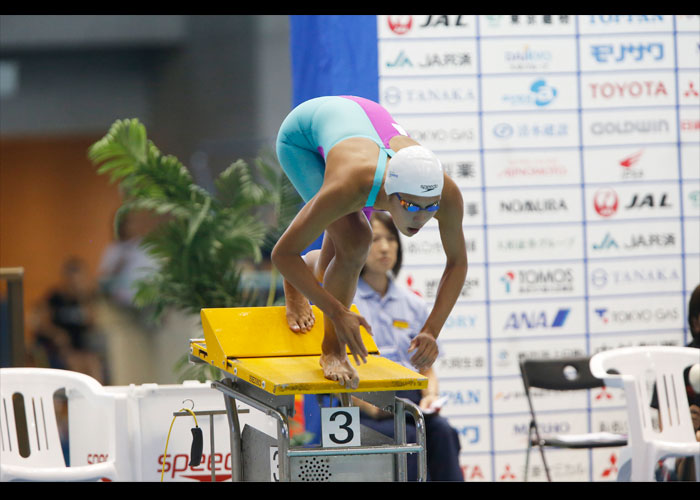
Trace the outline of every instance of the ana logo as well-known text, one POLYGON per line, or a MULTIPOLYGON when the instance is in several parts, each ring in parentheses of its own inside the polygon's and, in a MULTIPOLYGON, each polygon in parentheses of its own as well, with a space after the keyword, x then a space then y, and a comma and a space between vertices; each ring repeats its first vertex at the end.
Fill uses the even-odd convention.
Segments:
POLYGON ((511 289, 511 285, 513 282, 515 278, 515 274, 513 272, 509 271, 504 274, 500 279, 500 281, 504 283, 505 287, 505 291, 506 293, 510 293, 511 289))
POLYGON ((615 190, 608 188, 600 189, 595 193, 593 201, 595 210, 601 217, 609 217, 613 215, 617 212, 619 200, 615 190))
POLYGON ((570 312, 570 308, 560 308, 557 312, 552 321, 548 321, 547 313, 545 311, 531 312, 511 313, 508 317, 504 329, 519 329, 524 328, 528 329, 545 328, 559 328, 563 326, 570 312))
POLYGON ((387 17, 388 24, 391 31, 398 35, 403 35, 409 32, 411 29, 413 22, 412 16, 408 15, 392 15, 387 17))

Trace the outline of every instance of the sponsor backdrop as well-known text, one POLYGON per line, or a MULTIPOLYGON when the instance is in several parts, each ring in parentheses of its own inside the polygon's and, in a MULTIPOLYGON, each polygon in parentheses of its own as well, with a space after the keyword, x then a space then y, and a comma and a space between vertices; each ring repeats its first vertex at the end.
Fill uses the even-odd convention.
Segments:
MULTIPOLYGON (((461 296, 441 334, 443 356, 435 364, 448 405, 442 410, 459 432, 462 445, 461 460, 467 481, 517 481, 523 479, 529 415, 518 367, 520 359, 586 355, 621 346, 657 344, 682 345, 690 341, 685 327, 689 294, 700 281, 700 15, 383 15, 354 17, 351 22, 376 28, 376 52, 363 57, 353 53, 353 43, 335 45, 338 60, 352 73, 355 59, 377 61, 376 89, 366 89, 367 74, 363 68, 363 96, 379 100, 416 141, 434 150, 462 191, 465 203, 463 230, 468 244, 469 271, 461 296)), ((543 432, 626 431, 623 393, 610 389, 574 394, 534 391, 533 398, 543 432)), ((432 304, 445 262, 436 222, 412 238, 403 238, 404 264, 399 280, 432 304)), ((548 451, 547 458, 555 480, 611 480, 616 478, 618 449, 548 451)), ((529 479, 545 479, 538 452, 531 455, 529 479)), ((351 84, 334 93, 355 93, 351 84)), ((295 89, 295 104, 304 99, 295 89)))

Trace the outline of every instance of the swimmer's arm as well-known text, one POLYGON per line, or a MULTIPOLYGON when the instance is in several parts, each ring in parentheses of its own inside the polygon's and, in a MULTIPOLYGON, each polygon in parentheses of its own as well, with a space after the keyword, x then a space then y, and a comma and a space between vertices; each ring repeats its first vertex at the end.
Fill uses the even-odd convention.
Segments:
POLYGON ((465 282, 468 266, 466 248, 462 224, 464 210, 461 192, 452 179, 446 176, 440 210, 436 216, 438 220, 441 240, 446 256, 446 266, 439 284, 436 299, 431 312, 422 330, 437 338, 442 328, 460 295, 465 282))
POLYGON ((320 286, 312 272, 301 257, 301 253, 322 234, 330 224, 349 213, 362 209, 362 194, 357 190, 349 189, 347 183, 343 181, 324 186, 300 211, 275 245, 271 255, 272 262, 282 275, 298 290, 327 315, 333 317, 348 308, 320 286))

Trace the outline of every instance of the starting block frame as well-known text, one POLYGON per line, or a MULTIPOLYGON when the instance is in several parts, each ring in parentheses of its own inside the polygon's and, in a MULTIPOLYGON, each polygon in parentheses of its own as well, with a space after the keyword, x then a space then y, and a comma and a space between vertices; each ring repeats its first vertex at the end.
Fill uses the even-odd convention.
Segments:
POLYGON ((420 408, 408 399, 397 397, 396 391, 427 388, 427 378, 385 358, 381 358, 372 337, 361 328, 363 340, 369 352, 367 364, 357 367, 360 383, 357 389, 348 389, 335 382, 325 379, 318 361, 323 333, 323 314, 314 306, 315 324, 311 331, 304 334, 294 334, 286 325, 285 307, 269 307, 202 309, 202 321, 205 339, 190 339, 189 360, 193 363, 208 363, 220 369, 224 375, 223 380, 212 382, 212 387, 223 393, 230 431, 232 466, 232 481, 260 480, 260 473, 252 480, 250 469, 256 466, 255 459, 246 464, 243 442, 243 431, 240 426, 236 404, 237 399, 276 420, 279 473, 279 481, 303 480, 303 463, 317 460, 339 472, 333 479, 366 481, 371 480, 407 480, 407 453, 418 453, 418 482, 427 480, 425 421, 420 408), (394 440, 361 425, 363 445, 333 447, 292 447, 290 443, 289 420, 295 414, 294 398, 295 394, 334 394, 344 406, 351 406, 351 396, 357 397, 393 415, 394 425, 394 440), (406 443, 406 414, 411 415, 416 425, 416 443, 406 443))

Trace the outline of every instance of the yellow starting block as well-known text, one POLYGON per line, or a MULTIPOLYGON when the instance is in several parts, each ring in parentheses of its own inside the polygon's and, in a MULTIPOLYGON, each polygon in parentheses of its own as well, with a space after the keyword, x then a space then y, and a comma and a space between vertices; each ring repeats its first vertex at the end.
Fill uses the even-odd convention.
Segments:
MULTIPOLYGON (((213 382, 212 386, 224 393, 231 432, 232 466, 232 480, 270 480, 270 471, 255 470, 264 451, 252 449, 251 444, 265 441, 261 435, 251 436, 248 427, 242 433, 239 427, 235 400, 239 400, 277 419, 279 463, 279 480, 307 480, 302 472, 308 469, 309 456, 322 461, 325 468, 335 470, 335 474, 319 475, 329 480, 406 480, 406 453, 419 453, 419 480, 424 480, 427 472, 425 461, 425 428, 422 412, 412 401, 394 396, 396 391, 427 388, 427 378, 379 355, 379 351, 371 335, 361 327, 362 339, 369 353, 366 363, 356 367, 360 380, 358 388, 350 389, 325 378, 319 363, 323 333, 323 313, 314 305, 315 324, 308 333, 293 333, 287 324, 284 306, 277 307, 227 308, 201 309, 204 338, 190 340, 190 361, 207 363, 220 369, 226 377, 220 382, 213 382), (315 448, 289 448, 288 418, 294 415, 294 398, 295 394, 337 394, 345 406, 351 406, 350 394, 394 414, 395 438, 394 442, 362 425, 362 445, 353 447, 315 448), (411 414, 416 424, 418 443, 407 445, 405 435, 405 413, 411 414)), ((350 310, 358 312, 354 304, 350 310)))

